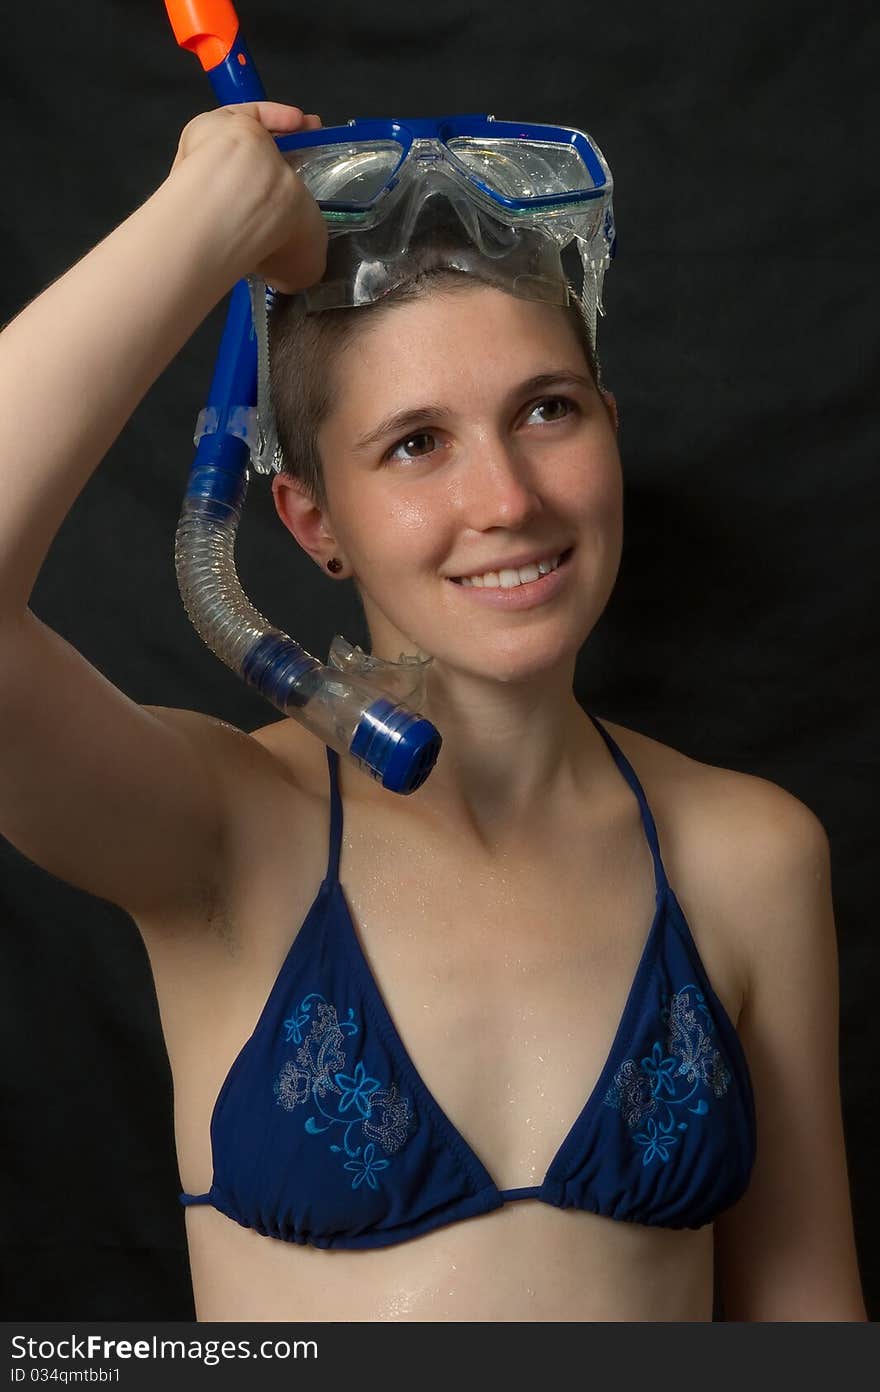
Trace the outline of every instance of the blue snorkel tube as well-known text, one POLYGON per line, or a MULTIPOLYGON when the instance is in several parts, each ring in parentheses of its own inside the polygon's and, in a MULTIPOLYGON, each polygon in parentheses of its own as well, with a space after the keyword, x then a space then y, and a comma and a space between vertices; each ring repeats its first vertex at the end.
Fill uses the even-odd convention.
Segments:
MULTIPOLYGON (((256 610, 242 589, 234 563, 234 544, 247 491, 249 461, 264 452, 258 417, 258 351, 250 286, 245 278, 234 286, 206 405, 199 415, 193 442, 197 446, 175 535, 175 565, 181 596, 190 621, 211 651, 284 714, 292 717, 390 791, 407 794, 420 787, 435 764, 442 738, 431 722, 399 700, 420 688, 417 679, 408 680, 405 664, 386 664, 362 654, 360 663, 351 663, 352 651, 336 640, 331 654, 338 666, 325 666, 256 610)), ((244 40, 231 0, 165 0, 177 44, 197 53, 220 105, 266 100, 266 93, 244 40)), ((413 672, 425 664, 413 658, 413 672)))

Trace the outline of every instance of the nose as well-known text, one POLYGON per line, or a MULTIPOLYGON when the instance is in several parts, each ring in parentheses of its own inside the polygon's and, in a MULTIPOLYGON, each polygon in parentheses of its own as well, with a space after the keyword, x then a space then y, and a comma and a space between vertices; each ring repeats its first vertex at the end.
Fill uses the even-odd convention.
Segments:
POLYGON ((519 450, 508 442, 496 437, 486 437, 477 448, 460 484, 460 504, 468 523, 475 531, 485 531, 497 526, 512 531, 520 530, 542 511, 543 505, 538 489, 538 481, 534 461, 530 461, 527 452, 519 450))

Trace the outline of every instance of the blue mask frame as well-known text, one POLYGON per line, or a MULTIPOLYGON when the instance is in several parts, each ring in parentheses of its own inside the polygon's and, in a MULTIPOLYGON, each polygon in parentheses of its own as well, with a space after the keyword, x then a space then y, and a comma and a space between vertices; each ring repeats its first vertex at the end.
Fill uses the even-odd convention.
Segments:
POLYGON ((318 198, 319 205, 330 223, 336 220, 354 221, 396 185, 405 166, 412 157, 414 142, 433 141, 441 148, 451 167, 509 217, 521 214, 546 214, 555 210, 565 211, 591 200, 607 198, 611 183, 610 174, 597 149, 585 132, 570 128, 541 124, 500 121, 489 113, 420 118, 356 118, 343 125, 277 137, 276 141, 282 154, 308 148, 357 141, 393 142, 401 146, 401 157, 380 191, 366 203, 318 198), (525 139, 572 149, 593 181, 591 187, 559 193, 519 198, 506 196, 475 175, 448 145, 457 136, 517 141, 525 139))

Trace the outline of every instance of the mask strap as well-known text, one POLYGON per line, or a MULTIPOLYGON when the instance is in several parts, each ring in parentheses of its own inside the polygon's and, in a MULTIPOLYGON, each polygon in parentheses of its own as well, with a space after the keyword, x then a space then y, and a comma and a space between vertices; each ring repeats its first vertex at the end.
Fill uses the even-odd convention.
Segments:
POLYGON ((248 441, 253 469, 260 473, 280 472, 283 466, 283 455, 278 441, 275 417, 271 399, 268 330, 268 314, 274 303, 276 293, 261 277, 248 275, 248 280, 253 324, 257 347, 257 401, 255 418, 251 415, 250 423, 253 428, 242 437, 248 441))

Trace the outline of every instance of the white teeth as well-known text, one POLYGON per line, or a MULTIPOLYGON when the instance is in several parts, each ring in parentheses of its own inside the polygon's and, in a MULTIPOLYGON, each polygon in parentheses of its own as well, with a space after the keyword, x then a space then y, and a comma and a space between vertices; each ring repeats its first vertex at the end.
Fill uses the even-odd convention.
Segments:
POLYGON ((551 561, 543 561, 516 569, 503 569, 499 572, 489 572, 479 576, 463 577, 460 583, 467 586, 494 588, 511 588, 534 581, 558 567, 561 558, 558 556, 551 561))

